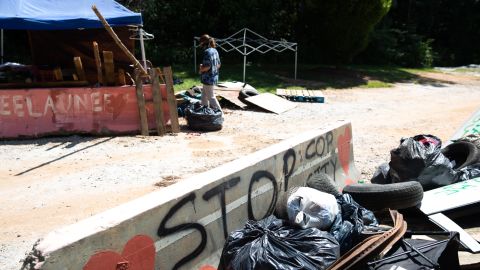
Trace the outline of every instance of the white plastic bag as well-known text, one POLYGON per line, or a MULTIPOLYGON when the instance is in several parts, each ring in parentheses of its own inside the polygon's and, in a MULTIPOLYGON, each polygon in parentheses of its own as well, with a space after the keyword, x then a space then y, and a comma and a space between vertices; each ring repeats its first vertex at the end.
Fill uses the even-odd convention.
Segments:
POLYGON ((304 229, 314 227, 323 230, 328 230, 331 226, 336 216, 340 212, 336 199, 333 195, 308 187, 300 187, 297 191, 290 195, 287 202, 287 211, 289 220, 293 223, 303 228, 304 229))

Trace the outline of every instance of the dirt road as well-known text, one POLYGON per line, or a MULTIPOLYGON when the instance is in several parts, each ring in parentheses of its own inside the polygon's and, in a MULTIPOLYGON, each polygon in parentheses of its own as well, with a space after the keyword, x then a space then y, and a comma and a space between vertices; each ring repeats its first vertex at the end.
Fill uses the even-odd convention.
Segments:
POLYGON ((446 141, 468 117, 480 108, 480 78, 434 73, 426 73, 422 75, 435 79, 428 84, 396 84, 393 88, 366 89, 324 90, 327 103, 298 103, 296 108, 280 115, 261 112, 233 110, 225 109, 225 126, 220 132, 204 133, 189 132, 184 126, 180 134, 161 137, 82 137, 76 136, 17 141, 1 141, 0 146, 0 260, 1 269, 18 269, 25 252, 29 251, 36 240, 52 230, 74 222, 145 194, 242 156, 311 128, 327 125, 340 120, 351 120, 353 127, 355 164, 366 181, 370 178, 377 165, 389 160, 389 150, 397 146, 401 137, 407 137, 419 134, 433 134, 446 141))

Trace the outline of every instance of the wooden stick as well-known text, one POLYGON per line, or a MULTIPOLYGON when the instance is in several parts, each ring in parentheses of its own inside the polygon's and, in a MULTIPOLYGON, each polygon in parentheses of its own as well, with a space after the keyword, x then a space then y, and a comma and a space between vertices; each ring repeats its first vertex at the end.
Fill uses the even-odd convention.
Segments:
POLYGON ((94 41, 93 43, 93 47, 94 55, 97 71, 97 78, 98 82, 100 85, 103 84, 103 76, 101 59, 100 57, 98 43, 94 41))
POLYGON ((140 76, 140 72, 136 68, 135 75, 136 93, 138 109, 139 109, 140 122, 141 132, 142 135, 147 136, 149 135, 147 116, 145 104, 145 100, 144 95, 142 77, 140 76))
POLYGON ((127 56, 133 63, 135 68, 139 68, 139 69, 143 75, 148 75, 147 71, 144 68, 131 52, 129 51, 119 38, 105 19, 101 14, 95 5, 94 6, 93 4, 92 9, 100 20, 107 31, 111 36, 113 38, 115 42, 127 56))

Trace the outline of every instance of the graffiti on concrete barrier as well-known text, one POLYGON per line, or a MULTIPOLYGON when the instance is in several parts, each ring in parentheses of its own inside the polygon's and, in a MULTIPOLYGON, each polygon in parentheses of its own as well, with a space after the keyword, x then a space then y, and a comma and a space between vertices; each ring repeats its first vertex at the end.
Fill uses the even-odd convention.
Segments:
POLYGON ((184 237, 193 232, 197 235, 195 242, 188 250, 181 250, 177 259, 168 257, 172 269, 178 269, 200 256, 205 250, 211 236, 227 238, 229 233, 235 228, 228 228, 229 221, 228 211, 243 206, 249 220, 260 220, 274 213, 279 193, 288 190, 292 177, 307 171, 311 172, 308 177, 312 176, 314 172, 323 172, 335 176, 338 160, 348 178, 349 170, 351 131, 348 127, 344 133, 337 138, 338 145, 335 149, 333 132, 329 132, 312 140, 306 144, 305 149, 297 149, 291 148, 284 152, 280 159, 283 163, 281 174, 276 176, 273 172, 263 169, 254 170, 250 175, 238 176, 227 179, 205 191, 194 191, 177 200, 160 220, 156 235, 159 239, 155 244, 160 243, 156 248, 157 256, 162 256, 162 250, 174 242, 184 237), (211 201, 220 203, 219 215, 209 219, 203 218, 197 220, 185 222, 190 219, 184 215, 190 211, 197 212, 197 207, 211 201), (221 221, 222 232, 209 232, 207 226, 214 220, 221 221), (233 201, 229 197, 236 189, 241 188, 248 189, 243 192, 234 194, 247 194, 233 201), (262 203, 256 202, 255 198, 269 191, 270 197, 262 197, 262 203), (242 203, 234 203, 239 200, 242 203), (167 241, 167 237, 173 238, 167 241), (176 225, 167 225, 171 223, 176 225))

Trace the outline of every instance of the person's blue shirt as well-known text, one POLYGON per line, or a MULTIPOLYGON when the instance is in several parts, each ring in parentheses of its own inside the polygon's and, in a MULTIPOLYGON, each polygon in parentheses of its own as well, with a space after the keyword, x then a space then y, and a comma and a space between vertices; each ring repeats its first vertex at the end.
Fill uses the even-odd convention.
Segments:
POLYGON ((210 69, 208 71, 201 74, 201 82, 204 84, 211 85, 215 85, 218 83, 219 71, 220 64, 221 64, 218 52, 215 48, 207 48, 204 52, 202 64, 204 66, 210 66, 210 69))

